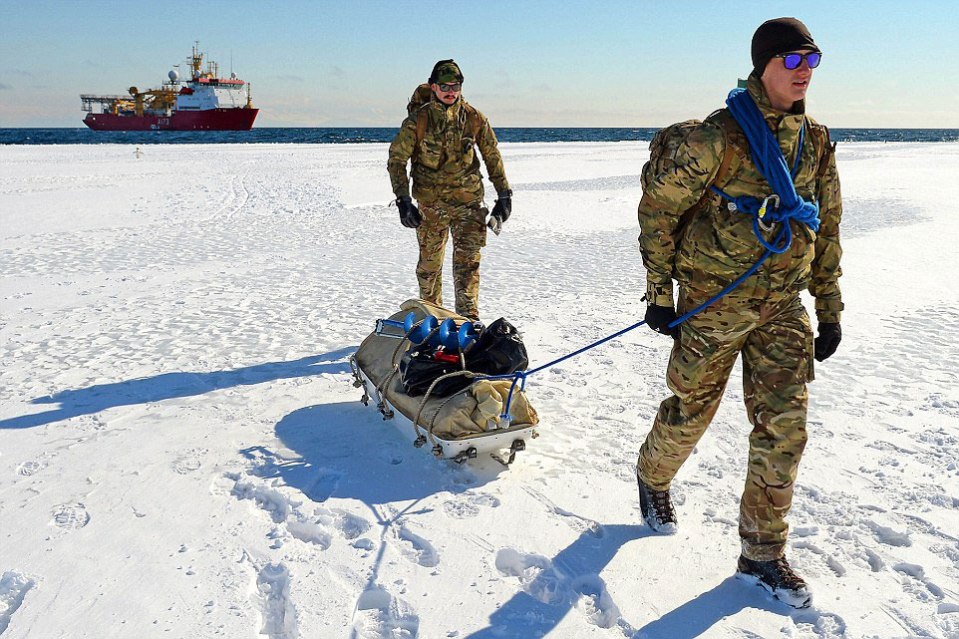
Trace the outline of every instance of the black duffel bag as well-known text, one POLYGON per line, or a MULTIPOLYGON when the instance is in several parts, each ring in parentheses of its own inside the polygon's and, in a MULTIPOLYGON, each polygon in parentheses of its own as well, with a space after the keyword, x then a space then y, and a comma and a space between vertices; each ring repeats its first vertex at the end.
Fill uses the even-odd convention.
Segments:
MULTIPOLYGON (((441 349, 424 345, 416 345, 404 354, 399 365, 400 378, 407 395, 416 397, 425 394, 433 382, 440 377, 447 374, 463 370, 458 355, 446 353, 441 349)), ((469 386, 472 380, 465 374, 448 378, 438 383, 434 389, 432 395, 443 397, 459 391, 469 386)))
POLYGON ((503 317, 495 321, 483 330, 476 341, 467 350, 465 356, 467 370, 486 375, 503 375, 526 369, 529 363, 526 349, 517 329, 503 317))

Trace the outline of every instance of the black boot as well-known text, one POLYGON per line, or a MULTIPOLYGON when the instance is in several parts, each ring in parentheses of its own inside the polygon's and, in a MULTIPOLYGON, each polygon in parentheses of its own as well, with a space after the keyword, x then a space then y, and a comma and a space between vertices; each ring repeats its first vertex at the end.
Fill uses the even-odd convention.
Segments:
POLYGON ((777 598, 788 605, 795 608, 805 608, 810 606, 812 597, 804 580, 795 573, 784 556, 774 560, 766 561, 755 561, 743 556, 739 556, 737 577, 744 581, 762 586, 777 598))
POLYGON ((677 529, 677 521, 670 497, 669 491, 658 491, 654 490, 644 483, 637 473, 637 479, 641 509, 645 522, 654 530, 663 534, 675 534, 677 529))

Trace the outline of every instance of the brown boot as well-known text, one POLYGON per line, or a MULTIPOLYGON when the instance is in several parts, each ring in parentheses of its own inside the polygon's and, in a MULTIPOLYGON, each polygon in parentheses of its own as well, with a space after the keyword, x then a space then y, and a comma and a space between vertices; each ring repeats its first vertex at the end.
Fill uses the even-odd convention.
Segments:
POLYGON ((774 560, 766 561, 755 561, 743 556, 739 556, 737 577, 746 582, 760 585, 781 601, 794 608, 805 608, 810 606, 812 597, 804 580, 795 573, 784 556, 774 560))
POLYGON ((669 491, 658 491, 651 489, 637 474, 637 479, 641 509, 644 519, 649 527, 662 534, 675 534, 677 529, 677 522, 675 512, 672 505, 669 491))

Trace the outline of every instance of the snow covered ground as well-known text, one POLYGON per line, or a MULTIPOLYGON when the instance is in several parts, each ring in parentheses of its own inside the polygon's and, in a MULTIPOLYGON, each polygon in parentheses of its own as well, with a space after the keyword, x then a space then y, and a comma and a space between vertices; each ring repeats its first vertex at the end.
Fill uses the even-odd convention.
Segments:
MULTIPOLYGON (((810 437, 794 503, 789 558, 814 589, 814 607, 796 612, 732 577, 739 546, 736 524, 748 435, 738 368, 714 424, 674 483, 681 532, 658 538, 640 524, 633 473, 636 454, 663 397, 668 341, 644 328, 529 379, 529 398, 542 417, 541 435, 508 471, 487 458, 462 466, 436 460, 359 399, 346 359, 378 319, 415 294, 415 239, 390 207, 385 145, 145 146, 64 146, 0 146, 0 633, 9 638, 228 637, 391 639, 584 638, 959 637, 959 216, 959 144, 840 144, 839 159, 845 199, 844 340, 836 356, 817 367, 810 408, 810 437)), ((637 246, 638 175, 646 144, 503 144, 507 170, 515 192, 513 217, 485 249, 481 312, 487 321, 504 316, 521 328, 535 366, 642 319, 644 274, 637 246)))

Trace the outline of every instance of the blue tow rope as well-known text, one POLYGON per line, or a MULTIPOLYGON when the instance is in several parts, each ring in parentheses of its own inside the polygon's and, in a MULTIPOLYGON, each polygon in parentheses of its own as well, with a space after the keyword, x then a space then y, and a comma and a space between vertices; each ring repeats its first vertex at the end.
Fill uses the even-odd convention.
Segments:
MULTIPOLYGON (((725 104, 746 135, 750 147, 751 159, 774 192, 763 200, 750 196, 733 197, 712 185, 710 189, 735 205, 736 210, 752 216, 754 234, 766 251, 747 271, 708 300, 669 323, 668 327, 673 328, 710 306, 740 285, 753 274, 770 255, 783 253, 789 249, 792 240, 791 219, 803 223, 818 233, 820 224, 818 203, 804 200, 796 193, 794 181, 800 167, 805 139, 805 121, 799 131, 799 143, 795 161, 791 171, 776 139, 749 93, 744 89, 734 89, 729 94, 725 104), (772 241, 766 240, 762 230, 771 231, 776 222, 781 226, 772 241)), ((520 382, 520 390, 524 390, 528 376, 556 365, 646 324, 643 320, 571 353, 533 369, 502 375, 484 376, 479 379, 513 379, 502 417, 510 420, 509 409, 516 385, 520 382)))

